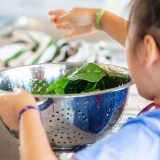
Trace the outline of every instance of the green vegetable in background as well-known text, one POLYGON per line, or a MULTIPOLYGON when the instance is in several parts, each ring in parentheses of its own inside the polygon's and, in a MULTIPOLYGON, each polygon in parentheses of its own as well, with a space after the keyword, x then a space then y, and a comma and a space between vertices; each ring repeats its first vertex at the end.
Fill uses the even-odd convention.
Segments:
POLYGON ((25 51, 20 51, 16 53, 5 61, 6 66, 8 66, 10 62, 11 61, 17 58, 22 55, 25 51))
MULTIPOLYGON (((42 53, 49 47, 53 45, 54 46, 56 46, 56 44, 58 40, 59 39, 51 39, 46 47, 43 51, 42 53)), ((40 54, 33 60, 32 64, 37 64, 42 56, 42 54, 40 54)), ((36 46, 35 45, 35 47, 36 47, 36 46)), ((36 50, 35 51, 36 53, 36 50)))

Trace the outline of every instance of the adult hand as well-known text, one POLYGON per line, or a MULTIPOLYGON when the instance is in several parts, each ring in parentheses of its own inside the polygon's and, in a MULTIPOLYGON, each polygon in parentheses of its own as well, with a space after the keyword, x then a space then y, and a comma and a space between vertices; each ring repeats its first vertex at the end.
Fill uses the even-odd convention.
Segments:
POLYGON ((51 21, 56 24, 57 29, 60 29, 71 30, 71 32, 65 35, 64 36, 65 39, 69 39, 78 37, 82 36, 89 35, 96 32, 97 31, 96 26, 96 13, 98 9, 80 8, 75 8, 69 11, 61 10, 53 10, 49 11, 49 15, 51 16, 51 21))
POLYGON ((36 106, 36 102, 33 96, 29 93, 25 91, 20 89, 16 89, 13 93, 10 93, 8 92, 0 94, 0 116, 2 120, 9 128, 14 130, 18 130, 19 126, 18 117, 19 112, 24 108, 29 105, 36 106))

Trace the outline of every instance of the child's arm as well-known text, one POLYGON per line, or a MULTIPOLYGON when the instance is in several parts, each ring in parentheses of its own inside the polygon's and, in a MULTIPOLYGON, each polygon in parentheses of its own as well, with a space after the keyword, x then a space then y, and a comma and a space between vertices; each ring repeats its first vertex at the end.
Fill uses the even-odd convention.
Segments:
MULTIPOLYGON (((51 16, 51 21, 56 24, 57 28, 60 29, 64 29, 71 30, 71 32, 63 37, 67 38, 69 38, 68 39, 77 37, 91 34, 96 32, 97 31, 96 26, 96 13, 99 9, 78 8, 76 8, 74 9, 69 11, 59 10, 54 10, 49 12, 49 13, 51 16)), ((125 41, 127 36, 128 28, 128 21, 127 21, 122 18, 111 13, 107 11, 106 11, 103 16, 101 22, 103 32, 104 31, 113 38, 123 45, 125 45, 125 41)))
POLYGON ((114 39, 120 43, 120 44, 125 45, 125 43, 128 31, 128 21, 127 21, 120 17, 107 11, 104 14, 103 18, 102 16, 102 20, 101 22, 103 31, 104 31, 114 39))
POLYGON ((24 113, 20 122, 20 149, 21 149, 20 153, 22 153, 21 158, 22 156, 22 160, 56 160, 56 158, 50 146, 44 129, 41 122, 39 113, 35 110, 31 110, 24 113))
POLYGON ((18 113, 24 108, 29 105, 36 106, 36 103, 32 95, 24 91, 22 91, 18 90, 16 93, 12 94, 1 94, 0 97, 0 116, 4 122, 5 123, 12 129, 16 129, 16 131, 19 127, 20 137, 20 154, 21 160, 56 160, 56 158, 50 147, 45 131, 42 125, 39 113, 37 110, 31 109, 23 113, 21 118, 20 120, 20 124, 19 126, 18 119, 18 113))

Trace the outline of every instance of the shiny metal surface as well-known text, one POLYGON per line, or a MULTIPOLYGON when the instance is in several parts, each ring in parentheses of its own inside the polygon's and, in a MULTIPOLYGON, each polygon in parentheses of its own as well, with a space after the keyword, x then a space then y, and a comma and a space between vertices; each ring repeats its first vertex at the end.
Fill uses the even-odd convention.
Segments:
MULTIPOLYGON (((102 91, 83 94, 59 95, 33 95, 37 98, 41 115, 42 121, 45 128, 51 144, 54 150, 72 150, 74 151, 82 148, 89 144, 93 143, 105 136, 112 128, 115 124, 121 115, 126 104, 128 95, 129 88, 132 84, 132 80, 130 82, 119 87, 102 91)), ((40 80, 42 88, 46 83, 50 83, 54 81, 74 67, 81 66, 84 64, 82 63, 61 63, 57 64, 45 64, 29 66, 26 66, 8 69, 0 72, 0 90, 8 90, 12 91, 14 87, 18 85, 26 90, 31 92, 34 83, 38 80, 40 80)), ((129 74, 127 69, 115 66, 109 65, 100 64, 104 69, 129 74)), ((14 130, 10 132, 15 134, 14 130)))

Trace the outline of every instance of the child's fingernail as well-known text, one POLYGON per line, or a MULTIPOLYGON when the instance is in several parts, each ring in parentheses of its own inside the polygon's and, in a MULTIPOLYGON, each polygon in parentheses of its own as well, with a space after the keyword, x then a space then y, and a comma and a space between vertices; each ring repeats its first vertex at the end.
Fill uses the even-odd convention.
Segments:
POLYGON ((56 17, 53 19, 54 23, 57 23, 58 21, 58 19, 56 17))
POLYGON ((52 16, 51 21, 51 22, 56 23, 57 23, 57 18, 55 17, 53 18, 52 16))
POLYGON ((18 89, 22 88, 18 85, 14 88, 18 89))

